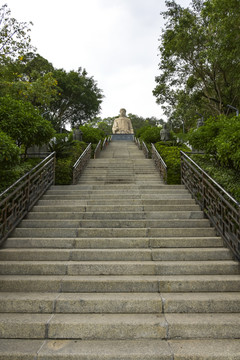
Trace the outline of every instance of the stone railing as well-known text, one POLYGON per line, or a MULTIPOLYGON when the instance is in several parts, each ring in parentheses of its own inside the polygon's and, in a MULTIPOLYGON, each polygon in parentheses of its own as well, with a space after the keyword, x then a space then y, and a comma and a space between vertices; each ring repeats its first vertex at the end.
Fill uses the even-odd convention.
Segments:
POLYGON ((100 139, 95 149, 94 154, 94 159, 96 159, 99 155, 101 151, 101 146, 102 142, 100 139))
POLYGON ((142 145, 139 139, 135 137, 134 136, 134 141, 137 146, 138 146, 139 150, 143 149, 142 148, 142 145))
POLYGON ((152 158, 160 174, 160 175, 165 183, 167 183, 167 166, 166 164, 155 147, 154 144, 151 144, 152 148, 152 158))
POLYGON ((181 172, 182 182, 190 192, 206 215, 210 220, 212 224, 216 229, 218 234, 223 238, 226 244, 232 251, 238 260, 240 260, 240 204, 203 170, 185 153, 181 151, 181 172))
POLYGON ((23 218, 31 209, 39 199, 54 182, 55 180, 55 152, 53 152, 30 171, 23 176, 1 194, 0 195, 0 244, 2 244, 23 218))
POLYGON ((147 147, 147 146, 143 140, 142 145, 142 149, 144 154, 146 158, 150 158, 150 153, 147 147))
POLYGON ((81 175, 81 174, 87 165, 91 157, 91 142, 80 156, 73 166, 73 184, 77 184, 78 181, 81 175))

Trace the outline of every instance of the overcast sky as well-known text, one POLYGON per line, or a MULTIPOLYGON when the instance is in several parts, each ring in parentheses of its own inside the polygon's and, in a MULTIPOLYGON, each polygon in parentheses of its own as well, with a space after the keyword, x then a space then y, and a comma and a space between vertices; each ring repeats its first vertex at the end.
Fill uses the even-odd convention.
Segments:
MULTIPOLYGON (((32 21, 34 25, 31 32, 32 43, 37 49, 38 53, 52 63, 54 67, 68 70, 76 70, 80 67, 85 68, 90 76, 94 78, 105 97, 102 104, 102 110, 100 114, 102 118, 115 116, 119 114, 120 108, 124 107, 130 113, 145 117, 155 116, 157 118, 163 117, 161 107, 156 104, 152 91, 155 86, 155 78, 158 74, 158 65, 159 59, 158 54, 159 38, 164 22, 160 13, 166 9, 164 0, 70 0, 66 1, 56 0, 7 0, 0 2, 8 4, 13 16, 19 21, 32 21)), ((184 6, 188 6, 191 0, 177 0, 176 2, 184 6)))

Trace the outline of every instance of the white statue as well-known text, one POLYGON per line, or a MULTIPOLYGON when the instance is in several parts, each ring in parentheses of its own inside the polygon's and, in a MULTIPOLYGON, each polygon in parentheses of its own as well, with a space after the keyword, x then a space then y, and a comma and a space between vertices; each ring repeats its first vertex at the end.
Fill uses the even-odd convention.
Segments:
POLYGON ((131 121, 130 119, 126 117, 126 111, 125 109, 121 109, 120 112, 120 117, 116 118, 114 121, 112 129, 112 133, 115 134, 134 134, 134 132, 131 121))

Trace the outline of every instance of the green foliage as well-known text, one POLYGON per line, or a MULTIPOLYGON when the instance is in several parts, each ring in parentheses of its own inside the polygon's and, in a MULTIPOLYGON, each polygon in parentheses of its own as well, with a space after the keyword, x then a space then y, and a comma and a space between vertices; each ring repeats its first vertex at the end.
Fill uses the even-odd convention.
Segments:
POLYGON ((88 125, 83 125, 85 126, 81 126, 78 128, 82 131, 83 135, 83 141, 87 143, 97 144, 99 141, 104 139, 105 137, 105 133, 101 130, 97 128, 94 128, 88 125))
POLYGON ((173 146, 165 145, 168 143, 163 142, 159 142, 154 145, 163 159, 167 166, 167 184, 180 184, 181 182, 181 166, 180 151, 188 151, 190 150, 187 146, 183 145, 173 146))
POLYGON ((154 143, 160 140, 160 132, 161 128, 160 127, 152 126, 147 125, 137 130, 136 135, 140 140, 140 141, 144 141, 146 143, 154 143))
POLYGON ((60 158, 56 160, 55 177, 55 183, 58 185, 64 185, 71 184, 72 182, 72 171, 73 173, 72 167, 74 163, 71 158, 60 158))
POLYGON ((197 120, 196 112, 203 114, 205 118, 222 114, 229 114, 228 103, 238 108, 240 107, 240 75, 238 58, 240 51, 239 28, 240 5, 239 0, 193 0, 189 7, 185 8, 179 5, 173 0, 166 1, 167 10, 161 14, 166 21, 160 40, 159 50, 160 54, 159 74, 156 78, 156 86, 153 92, 157 99, 158 103, 163 105, 165 113, 171 121, 174 129, 184 126, 187 131, 197 120))
MULTIPOLYGON (((59 153, 59 158, 58 156, 56 162, 55 179, 55 183, 58 185, 64 185, 71 184, 72 182, 73 166, 74 164, 85 149, 87 145, 83 142, 77 141, 73 141, 69 140, 62 143, 66 145, 64 145, 60 148, 59 152, 57 151, 58 155, 59 153)), ((59 135, 58 139, 62 138, 59 135)), ((63 144, 57 143, 61 145, 63 144)), ((59 149, 59 147, 55 149, 59 149)))
POLYGON ((8 169, 12 166, 14 166, 18 164, 20 160, 20 150, 16 145, 14 142, 7 134, 0 130, 0 171, 8 169))
POLYGON ((192 146, 197 150, 203 150, 208 154, 213 156, 218 164, 224 166, 238 170, 240 169, 240 116, 230 118, 223 115, 216 118, 211 117, 207 120, 203 126, 196 130, 191 132, 189 136, 189 141, 192 146))
POLYGON ((30 171, 33 167, 39 163, 42 159, 34 158, 36 159, 28 159, 24 161, 22 161, 18 164, 17 165, 13 165, 7 169, 1 169, 0 172, 0 180, 1 178, 0 185, 0 193, 7 189, 9 187, 26 173, 30 171))
POLYGON ((210 156, 206 155, 195 154, 190 157, 221 186, 234 198, 240 203, 240 184, 239 171, 232 169, 227 168, 224 166, 216 165, 216 163, 210 156))
POLYGON ((33 23, 19 22, 14 18, 11 17, 11 11, 5 3, 0 9, 0 20, 1 18, 0 27, 0 62, 5 60, 7 58, 16 58, 23 55, 27 51, 31 50, 30 40, 30 36, 27 34, 30 30, 29 26, 33 23))
POLYGON ((24 145, 26 154, 28 148, 33 145, 41 145, 48 142, 54 134, 54 131, 50 123, 39 115, 39 113, 31 103, 19 100, 15 100, 9 97, 2 97, 0 100, 0 129, 8 134, 12 139, 16 140, 18 146, 24 145))
POLYGON ((73 71, 67 72, 62 69, 55 69, 53 72, 53 77, 57 80, 58 86, 58 95, 55 100, 51 102, 50 109, 52 120, 56 129, 60 129, 63 125, 70 122, 72 127, 72 128, 83 124, 84 123, 89 121, 96 116, 99 111, 103 96, 101 91, 92 77, 87 76, 87 73, 85 69, 79 68, 78 71, 73 71))

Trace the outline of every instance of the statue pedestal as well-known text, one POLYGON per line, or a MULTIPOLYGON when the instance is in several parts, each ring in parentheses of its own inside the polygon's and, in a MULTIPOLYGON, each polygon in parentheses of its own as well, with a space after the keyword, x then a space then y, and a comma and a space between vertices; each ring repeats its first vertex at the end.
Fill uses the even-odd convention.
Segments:
POLYGON ((112 141, 118 140, 117 141, 121 140, 128 141, 134 141, 134 134, 113 134, 112 137, 112 141))

